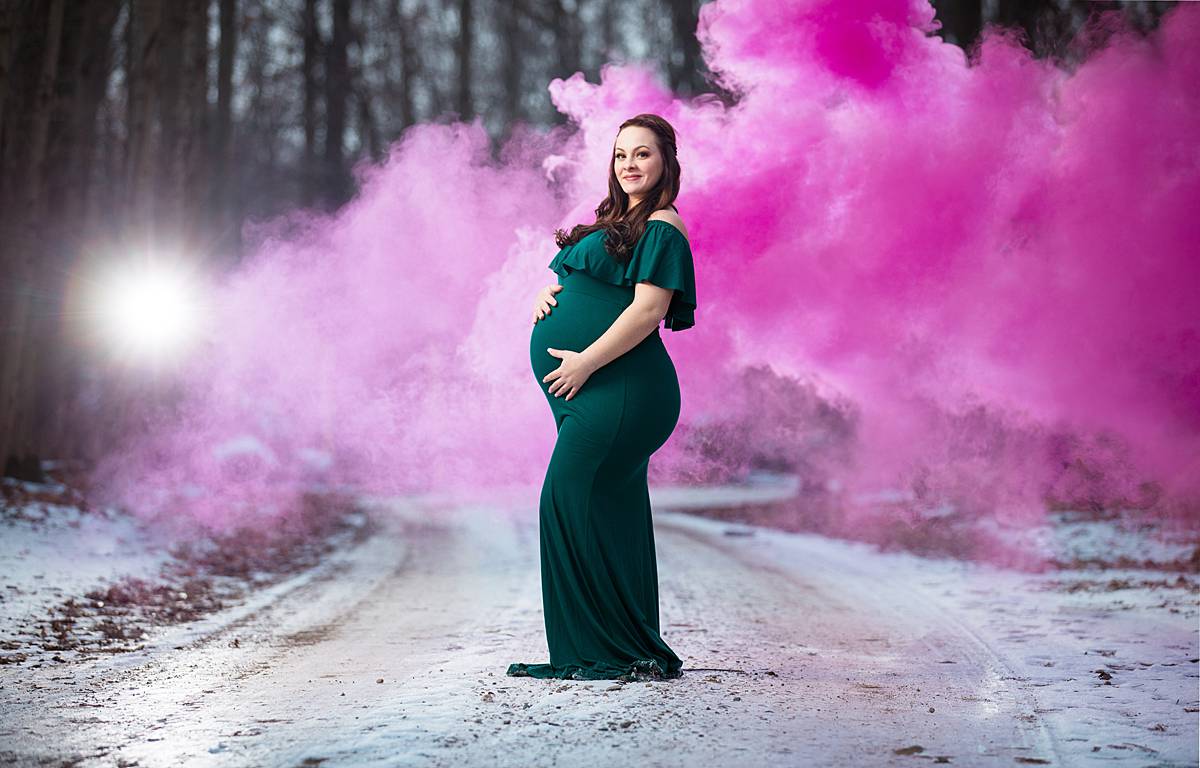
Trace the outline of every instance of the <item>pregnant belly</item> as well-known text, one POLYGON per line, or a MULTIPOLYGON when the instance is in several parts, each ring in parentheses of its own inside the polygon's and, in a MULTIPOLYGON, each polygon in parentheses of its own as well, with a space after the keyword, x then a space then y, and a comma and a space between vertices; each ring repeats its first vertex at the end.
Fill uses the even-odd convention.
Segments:
POLYGON ((549 315, 540 320, 533 326, 530 343, 530 357, 532 369, 539 381, 547 374, 559 367, 561 359, 546 352, 548 347, 580 352, 590 345, 606 331, 626 307, 614 302, 601 299, 565 288, 556 295, 557 306, 553 307, 549 315))
POLYGON ((569 279, 576 276, 573 272, 564 283, 564 289, 556 295, 557 304, 547 316, 533 325, 530 343, 530 357, 532 370, 560 426, 567 415, 572 414, 579 420, 585 432, 621 454, 648 456, 668 438, 677 422, 681 404, 679 385, 675 369, 657 328, 631 349, 594 372, 571 401, 549 394, 548 389, 554 382, 543 382, 544 377, 560 367, 562 360, 548 353, 546 347, 581 352, 607 331, 629 304, 595 295, 597 289, 590 285, 573 292, 569 279))

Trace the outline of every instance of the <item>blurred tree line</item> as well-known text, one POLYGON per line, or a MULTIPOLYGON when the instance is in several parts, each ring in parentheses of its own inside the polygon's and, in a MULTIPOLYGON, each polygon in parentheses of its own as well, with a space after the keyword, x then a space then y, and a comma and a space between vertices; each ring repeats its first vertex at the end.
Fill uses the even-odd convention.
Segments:
MULTIPOLYGON (((6 475, 41 480, 41 457, 95 457, 113 437, 93 417, 105 409, 116 426, 133 393, 83 401, 79 396, 96 368, 68 334, 64 300, 72 274, 107 251, 148 251, 169 244, 207 260, 212 269, 225 269, 239 258, 242 222, 302 206, 332 210, 353 196, 351 166, 362 158, 380 158, 406 127, 419 122, 480 119, 498 148, 515 124, 549 125, 561 120, 545 90, 549 80, 581 71, 594 83, 604 62, 642 60, 657 64, 668 87, 684 97, 712 91, 731 104, 737 95, 718 92, 705 71, 696 37, 699 0, 70 0, 0 0, 0 330, 0 454, 6 475)), ((1090 13, 1118 8, 1137 28, 1147 32, 1173 3, 987 0, 957 2, 935 1, 944 39, 968 48, 990 22, 1020 28, 1034 53, 1071 62, 1067 40, 1090 13)))

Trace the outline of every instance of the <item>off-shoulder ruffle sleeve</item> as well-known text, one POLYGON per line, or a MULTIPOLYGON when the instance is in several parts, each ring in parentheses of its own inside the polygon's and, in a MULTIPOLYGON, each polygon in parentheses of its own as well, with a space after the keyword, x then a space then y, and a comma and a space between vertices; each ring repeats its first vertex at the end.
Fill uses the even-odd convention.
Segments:
POLYGON ((581 256, 573 256, 576 252, 575 246, 566 246, 559 251, 547 267, 560 276, 566 277, 570 269, 580 269, 584 268, 584 262, 581 256))
POLYGON ((648 221, 643 234, 636 244, 627 264, 623 266, 604 249, 601 243, 604 235, 592 233, 587 238, 601 238, 592 243, 583 241, 561 249, 547 267, 563 277, 573 270, 581 270, 602 281, 619 286, 632 286, 643 281, 674 291, 664 319, 666 327, 675 332, 693 327, 696 304, 694 265, 688 239, 673 225, 663 220, 653 219, 648 221))
POLYGON ((644 281, 674 291, 665 319, 665 326, 673 331, 685 330, 694 326, 694 312, 697 307, 693 258, 688 240, 674 225, 662 220, 649 220, 642 236, 636 245, 622 277, 622 285, 632 285, 644 281))

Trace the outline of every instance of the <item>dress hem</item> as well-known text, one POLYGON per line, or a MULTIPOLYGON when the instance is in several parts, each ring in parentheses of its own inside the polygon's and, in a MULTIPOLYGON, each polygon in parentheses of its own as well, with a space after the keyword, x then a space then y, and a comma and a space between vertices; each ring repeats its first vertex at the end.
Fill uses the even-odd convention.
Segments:
POLYGON ((640 660, 626 665, 601 665, 597 667, 586 667, 574 664, 557 667, 547 663, 537 664, 515 663, 509 665, 506 675, 517 677, 531 677, 549 679, 601 680, 608 679, 628 681, 657 680, 674 679, 682 676, 682 668, 667 672, 657 660, 640 660))

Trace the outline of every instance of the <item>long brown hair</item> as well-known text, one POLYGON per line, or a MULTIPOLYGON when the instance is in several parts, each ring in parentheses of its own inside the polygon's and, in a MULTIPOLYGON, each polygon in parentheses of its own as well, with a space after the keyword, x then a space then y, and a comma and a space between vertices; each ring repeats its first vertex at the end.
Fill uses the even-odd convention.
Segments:
POLYGON ((633 248, 644 232, 649 216, 657 210, 670 206, 679 194, 681 170, 676 155, 676 136, 673 128, 663 117, 650 113, 642 113, 626 120, 619 126, 618 133, 627 126, 641 126, 653 132, 658 149, 664 159, 662 172, 656 184, 630 214, 629 197, 621 187, 614 165, 612 153, 609 159, 608 195, 595 210, 596 220, 591 224, 577 224, 568 233, 562 229, 555 229, 555 241, 560 248, 576 243, 585 236, 599 229, 607 230, 604 238, 607 251, 622 264, 628 263, 633 248))

